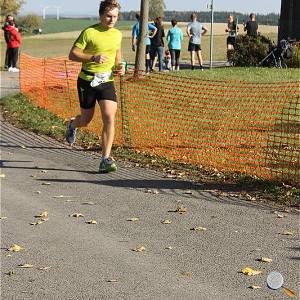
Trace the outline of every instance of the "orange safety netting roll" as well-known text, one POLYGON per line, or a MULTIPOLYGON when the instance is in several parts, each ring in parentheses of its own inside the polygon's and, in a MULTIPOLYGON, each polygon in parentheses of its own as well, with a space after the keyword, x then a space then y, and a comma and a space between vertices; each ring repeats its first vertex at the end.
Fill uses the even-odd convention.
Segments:
MULTIPOLYGON (((295 184, 300 184, 300 81, 279 83, 254 83, 231 81, 214 81, 163 73, 155 73, 150 76, 136 76, 129 74, 116 79, 119 107, 117 115, 116 137, 115 143, 175 160, 217 169, 223 171, 240 172, 268 179, 273 179, 295 184)), ((38 105, 47 109, 64 118, 69 118, 79 112, 79 107, 76 86, 77 76, 81 66, 64 58, 36 59, 23 54, 20 61, 21 65, 20 83, 22 92, 38 105)), ((89 129, 99 134, 101 129, 99 124, 100 116, 94 119, 89 129)))

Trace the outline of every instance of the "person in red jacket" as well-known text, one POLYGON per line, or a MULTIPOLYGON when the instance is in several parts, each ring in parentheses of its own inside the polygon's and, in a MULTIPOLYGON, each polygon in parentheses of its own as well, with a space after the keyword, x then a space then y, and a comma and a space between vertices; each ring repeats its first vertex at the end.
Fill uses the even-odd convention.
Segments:
POLYGON ((19 50, 19 48, 21 44, 21 36, 19 32, 18 28, 16 28, 15 23, 12 21, 7 24, 4 28, 5 31, 9 32, 9 36, 10 36, 8 44, 8 71, 11 72, 19 72, 19 69, 16 67, 17 65, 19 50))

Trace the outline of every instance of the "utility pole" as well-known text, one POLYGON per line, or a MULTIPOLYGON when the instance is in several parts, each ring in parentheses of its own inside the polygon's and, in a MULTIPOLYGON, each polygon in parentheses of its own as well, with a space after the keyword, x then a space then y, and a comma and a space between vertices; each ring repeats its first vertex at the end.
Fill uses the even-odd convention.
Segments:
POLYGON ((211 0, 210 8, 211 10, 211 18, 210 35, 210 69, 212 69, 213 65, 213 36, 214 38, 213 32, 214 16, 214 0, 211 0))
POLYGON ((145 59, 146 43, 146 39, 148 32, 148 27, 149 7, 149 0, 141 0, 140 13, 139 34, 138 39, 136 56, 135 61, 135 65, 136 75, 137 75, 139 71, 144 71, 145 69, 145 59))

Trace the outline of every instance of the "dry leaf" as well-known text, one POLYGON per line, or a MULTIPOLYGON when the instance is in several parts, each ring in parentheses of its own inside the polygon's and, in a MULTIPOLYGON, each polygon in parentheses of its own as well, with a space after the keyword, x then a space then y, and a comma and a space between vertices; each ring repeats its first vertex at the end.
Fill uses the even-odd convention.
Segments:
POLYGON ((172 246, 169 246, 164 249, 171 250, 174 248, 172 246))
POLYGON ((207 229, 207 228, 199 226, 197 227, 195 227, 190 230, 197 231, 206 231, 207 229))
POLYGON ((0 178, 5 178, 7 176, 3 173, 0 173, 0 178))
POLYGON ((170 220, 164 220, 160 223, 165 224, 170 224, 173 222, 170 220))
POLYGON ((38 222, 34 222, 30 223, 30 225, 34 225, 34 226, 42 224, 44 222, 41 220, 36 221, 38 222))
POLYGON ((82 205, 95 205, 95 203, 91 202, 83 202, 82 205))
POLYGON ((243 269, 242 272, 244 274, 250 276, 254 276, 262 273, 262 271, 260 270, 255 270, 249 267, 247 267, 243 269))
POLYGON ((18 252, 25 249, 20 246, 16 244, 12 244, 14 245, 10 245, 12 246, 6 250, 14 252, 18 252))
POLYGON ((45 170, 41 170, 41 173, 47 173, 49 171, 45 170))
POLYGON ((139 252, 143 252, 147 249, 143 246, 137 246, 136 248, 132 249, 132 251, 139 252))
POLYGON ((259 286, 253 285, 248 287, 251 289, 261 289, 261 287, 259 286))
POLYGON ((192 272, 185 272, 187 271, 180 273, 185 276, 191 277, 193 274, 192 272))
POLYGON ((14 271, 10 271, 4 274, 10 276, 16 275, 15 274, 15 272, 14 271))
POLYGON ((40 267, 36 269, 39 270, 45 271, 50 269, 51 267, 52 266, 47 266, 45 267, 40 267))
POLYGON ((97 224, 97 221, 95 220, 90 220, 85 223, 89 224, 97 224))
POLYGON ((194 193, 190 190, 186 190, 188 191, 184 191, 183 194, 192 195, 194 193))
POLYGON ((26 149, 26 146, 22 145, 21 146, 22 149, 26 149))
POLYGON ((285 230, 280 234, 285 235, 293 235, 295 234, 291 231, 285 230))
POLYGON ((47 186, 52 184, 48 182, 43 182, 42 185, 47 185, 47 186))
POLYGON ((35 216, 37 218, 48 218, 49 215, 47 211, 45 211, 41 213, 40 214, 35 216))
POLYGON ((134 217, 127 219, 127 221, 135 222, 141 220, 137 217, 134 217))
POLYGON ((0 216, 0 220, 3 220, 8 218, 4 216, 0 216))
POLYGON ((293 291, 285 287, 282 287, 285 293, 290 297, 295 297, 296 295, 297 294, 293 291))
POLYGON ((186 212, 187 212, 187 208, 181 205, 182 206, 178 206, 176 210, 176 212, 180 213, 178 214, 182 214, 186 212))
POLYGON ((107 280, 107 282, 114 283, 114 282, 118 282, 118 280, 114 279, 109 279, 111 280, 107 280))
POLYGON ((41 191, 36 191, 37 194, 41 194, 41 191))
POLYGON ((22 264, 18 265, 18 268, 31 268, 35 267, 31 264, 22 264))
POLYGON ((83 218, 84 216, 84 215, 80 213, 76 213, 68 216, 71 216, 69 217, 79 218, 83 218))
POLYGON ((272 261, 272 259, 264 257, 260 257, 262 258, 256 259, 261 262, 271 263, 272 261))

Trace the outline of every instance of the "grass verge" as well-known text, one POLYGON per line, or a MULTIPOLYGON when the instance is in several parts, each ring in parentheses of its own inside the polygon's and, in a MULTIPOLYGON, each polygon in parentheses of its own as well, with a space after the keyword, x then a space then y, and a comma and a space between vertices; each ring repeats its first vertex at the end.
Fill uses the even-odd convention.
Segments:
MULTIPOLYGON (((166 177, 182 179, 188 179, 198 183, 207 184, 208 189, 216 191, 219 195, 226 196, 233 196, 245 199, 249 201, 270 201, 277 204, 299 208, 300 200, 300 188, 289 186, 279 182, 275 182, 264 180, 251 176, 240 174, 236 174, 222 173, 216 170, 210 170, 182 163, 171 161, 164 158, 122 147, 114 147, 113 152, 115 158, 133 163, 137 166, 141 166, 164 172, 166 177)), ((44 109, 39 108, 35 106, 22 94, 15 94, 0 99, 0 106, 3 116, 7 121, 20 128, 51 137, 59 141, 64 141, 65 129, 65 123, 62 119, 44 109)), ((96 135, 79 130, 77 141, 77 145, 87 150, 96 151, 100 150, 99 140, 96 135)))

